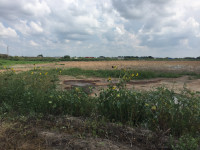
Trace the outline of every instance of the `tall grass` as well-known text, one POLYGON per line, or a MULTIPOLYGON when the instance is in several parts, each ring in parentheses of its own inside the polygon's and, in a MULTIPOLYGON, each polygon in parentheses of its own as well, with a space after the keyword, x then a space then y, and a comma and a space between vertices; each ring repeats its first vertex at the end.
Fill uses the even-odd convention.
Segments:
MULTIPOLYGON (((178 94, 171 90, 161 87, 154 91, 139 92, 128 90, 121 83, 115 87, 109 85, 107 89, 100 91, 100 95, 96 97, 91 97, 89 96, 79 88, 66 91, 60 91, 56 89, 56 84, 57 76, 61 72, 58 70, 52 70, 55 72, 47 73, 35 70, 35 71, 16 74, 12 71, 0 74, 0 115, 12 114, 21 115, 35 115, 40 114, 45 115, 49 114, 56 115, 62 115, 69 114, 75 116, 80 116, 91 117, 97 116, 105 118, 113 122, 119 122, 133 126, 139 126, 156 131, 159 130, 165 131, 170 130, 170 133, 175 136, 181 136, 185 134, 189 134, 195 137, 200 135, 200 96, 196 93, 184 89, 182 93, 178 94)), ((122 82, 126 82, 126 78, 123 79, 122 75, 122 82)))

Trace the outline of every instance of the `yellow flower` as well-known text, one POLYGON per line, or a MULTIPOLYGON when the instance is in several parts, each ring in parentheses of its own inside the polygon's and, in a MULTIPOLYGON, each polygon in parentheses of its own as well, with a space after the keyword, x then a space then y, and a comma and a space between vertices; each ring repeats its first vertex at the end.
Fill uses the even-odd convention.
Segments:
POLYGON ((140 75, 138 74, 137 72, 136 76, 140 75))
POLYGON ((47 75, 49 73, 47 72, 44 74, 47 75))
POLYGON ((38 74, 41 75, 43 73, 38 74))
POLYGON ((78 92, 81 90, 79 88, 75 88, 75 91, 78 92))
POLYGON ((152 106, 151 109, 155 111, 156 110, 156 106, 152 106))
POLYGON ((117 94, 117 97, 120 97, 120 94, 117 94))
POLYGON ((146 103, 145 102, 145 106, 149 107, 148 106, 150 105, 146 103))
POLYGON ((31 72, 31 76, 32 75, 35 73, 31 72))
POLYGON ((6 66, 4 66, 4 69, 6 69, 6 66))
POLYGON ((61 74, 61 71, 58 72, 61 74))
POLYGON ((117 69, 119 67, 115 66, 112 66, 112 68, 117 69))
POLYGON ((10 69, 13 70, 13 68, 10 69))
POLYGON ((116 88, 116 86, 113 86, 112 89, 115 90, 116 88))
POLYGON ((109 77, 108 79, 110 82, 111 78, 111 77, 109 77))
POLYGON ((134 77, 134 74, 131 74, 132 77, 134 77))

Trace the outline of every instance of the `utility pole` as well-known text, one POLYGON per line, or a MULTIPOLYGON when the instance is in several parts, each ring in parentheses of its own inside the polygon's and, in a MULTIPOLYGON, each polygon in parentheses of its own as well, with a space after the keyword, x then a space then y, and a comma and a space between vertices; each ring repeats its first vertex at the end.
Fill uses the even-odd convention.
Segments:
POLYGON ((7 54, 9 57, 9 46, 7 44, 7 54))

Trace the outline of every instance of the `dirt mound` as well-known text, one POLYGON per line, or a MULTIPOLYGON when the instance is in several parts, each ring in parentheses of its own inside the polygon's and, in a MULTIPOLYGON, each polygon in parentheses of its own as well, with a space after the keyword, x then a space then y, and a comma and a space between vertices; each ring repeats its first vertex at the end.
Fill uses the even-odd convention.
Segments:
POLYGON ((67 116, 59 117, 55 117, 49 116, 41 119, 33 118, 23 118, 12 121, 5 120, 1 121, 0 128, 0 150, 9 149, 19 149, 28 150, 32 149, 65 150, 63 149, 70 150, 70 149, 77 150, 81 149, 86 150, 128 150, 132 149, 136 150, 151 149, 166 149, 169 141, 169 137, 167 136, 167 132, 154 133, 148 130, 141 129, 137 128, 132 128, 125 126, 115 124, 111 123, 104 123, 97 121, 89 119, 80 118, 67 116))

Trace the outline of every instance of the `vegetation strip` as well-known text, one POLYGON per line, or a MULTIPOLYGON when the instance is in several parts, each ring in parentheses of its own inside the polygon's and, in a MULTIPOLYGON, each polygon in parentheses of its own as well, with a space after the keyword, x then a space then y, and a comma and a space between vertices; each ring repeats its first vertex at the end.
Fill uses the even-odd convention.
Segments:
POLYGON ((62 69, 59 68, 55 69, 51 69, 47 71, 51 74, 55 74, 59 70, 60 72, 61 70, 60 75, 66 75, 73 76, 77 77, 78 76, 95 77, 108 78, 108 77, 117 78, 123 77, 126 73, 136 76, 137 74, 137 78, 134 78, 134 80, 146 79, 157 78, 176 78, 187 75, 195 78, 200 78, 200 74, 192 72, 183 72, 179 73, 171 72, 155 71, 141 70, 123 70, 125 69, 120 70, 114 69, 116 70, 86 70, 78 68, 62 69))
MULTIPOLYGON (((87 117, 92 118, 98 121, 103 119, 107 122, 119 123, 133 127, 137 126, 146 129, 151 130, 156 133, 164 132, 169 136, 171 135, 171 139, 176 138, 180 138, 179 144, 175 143, 170 146, 176 148, 183 146, 181 145, 181 141, 185 141, 187 149, 191 149, 198 148, 199 137, 200 133, 200 98, 199 94, 190 91, 186 89, 183 90, 181 94, 176 94, 174 91, 161 87, 155 91, 143 92, 130 91, 125 88, 126 82, 132 79, 135 79, 135 74, 141 75, 141 73, 125 70, 119 74, 121 81, 115 88, 110 84, 107 89, 101 91, 99 97, 91 97, 80 88, 76 88, 68 91, 62 91, 56 90, 56 83, 58 75, 65 74, 65 71, 72 72, 73 75, 79 71, 85 71, 76 69, 72 70, 62 70, 58 69, 41 71, 41 70, 36 69, 30 72, 25 72, 17 74, 12 70, 0 74, 0 116, 3 118, 11 115, 15 116, 19 115, 30 116, 44 116, 51 115, 58 116, 67 115, 87 117)), ((109 75, 108 82, 112 83, 111 74, 109 75)), ((104 74, 100 71, 103 76, 108 74, 104 74)), ((114 69, 114 73, 118 72, 114 69)))

